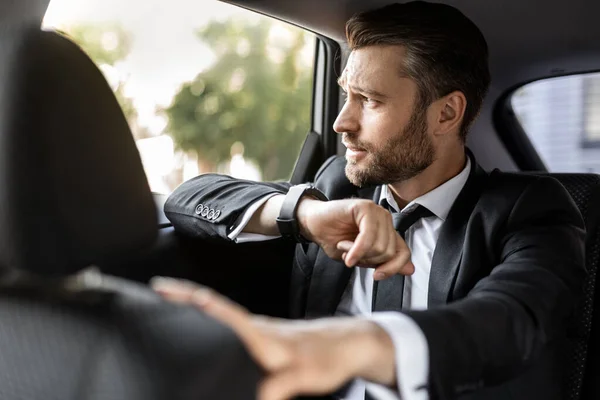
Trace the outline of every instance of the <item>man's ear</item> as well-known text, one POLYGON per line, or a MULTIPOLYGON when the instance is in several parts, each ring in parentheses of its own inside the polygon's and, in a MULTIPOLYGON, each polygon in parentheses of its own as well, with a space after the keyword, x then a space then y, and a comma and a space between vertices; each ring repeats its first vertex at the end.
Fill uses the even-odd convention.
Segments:
POLYGON ((437 113, 436 118, 436 128, 434 132, 435 135, 444 135, 455 132, 459 133, 462 123, 467 103, 465 95, 459 91, 455 91, 435 101, 437 113))

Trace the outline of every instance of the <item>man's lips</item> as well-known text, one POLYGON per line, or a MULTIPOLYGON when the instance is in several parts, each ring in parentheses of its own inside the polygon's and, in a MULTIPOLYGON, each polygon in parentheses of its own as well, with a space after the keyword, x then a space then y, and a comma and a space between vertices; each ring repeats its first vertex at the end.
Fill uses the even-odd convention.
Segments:
POLYGON ((357 162, 365 157, 366 157, 367 153, 365 149, 358 147, 346 142, 342 142, 347 149, 345 155, 348 160, 352 160, 353 162, 357 162))
POLYGON ((366 151, 365 149, 355 146, 346 142, 342 142, 345 147, 349 150, 353 152, 362 152, 366 151))

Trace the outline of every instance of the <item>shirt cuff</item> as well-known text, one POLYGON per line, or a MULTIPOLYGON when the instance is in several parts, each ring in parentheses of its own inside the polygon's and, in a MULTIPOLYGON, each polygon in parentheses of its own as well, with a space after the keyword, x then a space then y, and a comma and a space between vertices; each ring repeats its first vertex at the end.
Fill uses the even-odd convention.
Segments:
POLYGON ((427 389, 429 370, 429 347, 425 336, 421 329, 411 318, 404 314, 397 312, 375 312, 369 319, 379 325, 390 337, 393 343, 395 352, 396 368, 398 391, 402 400, 429 400, 429 393, 427 389))
POLYGON ((279 234, 275 236, 242 232, 256 211, 268 200, 279 193, 273 193, 263 197, 248 207, 243 216, 239 224, 229 233, 228 238, 236 242, 236 243, 253 242, 269 240, 279 238, 279 234))

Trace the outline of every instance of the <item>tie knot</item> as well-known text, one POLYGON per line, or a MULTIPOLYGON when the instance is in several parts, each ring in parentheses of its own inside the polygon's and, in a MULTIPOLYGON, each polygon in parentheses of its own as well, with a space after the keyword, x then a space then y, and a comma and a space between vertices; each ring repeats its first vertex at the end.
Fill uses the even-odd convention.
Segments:
POLYGON ((424 206, 418 205, 416 208, 409 212, 402 213, 394 212, 392 214, 394 227, 399 233, 403 238, 405 233, 415 222, 419 220, 434 215, 431 211, 424 206))

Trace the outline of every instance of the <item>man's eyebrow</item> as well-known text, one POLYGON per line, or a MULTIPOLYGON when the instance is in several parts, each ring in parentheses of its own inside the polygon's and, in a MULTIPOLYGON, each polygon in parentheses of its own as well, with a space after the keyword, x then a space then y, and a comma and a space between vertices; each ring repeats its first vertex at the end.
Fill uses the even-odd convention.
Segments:
MULTIPOLYGON (((369 96, 376 97, 384 99, 388 98, 389 96, 375 90, 359 87, 360 86, 350 85, 349 87, 352 91, 365 94, 369 96)), ((346 90, 345 85, 346 87, 346 77, 344 73, 336 80, 341 89, 345 92, 346 90)))
POLYGON ((369 96, 383 98, 388 98, 389 96, 382 93, 378 91, 372 89, 364 88, 352 85, 348 86, 352 91, 365 94, 369 96))

